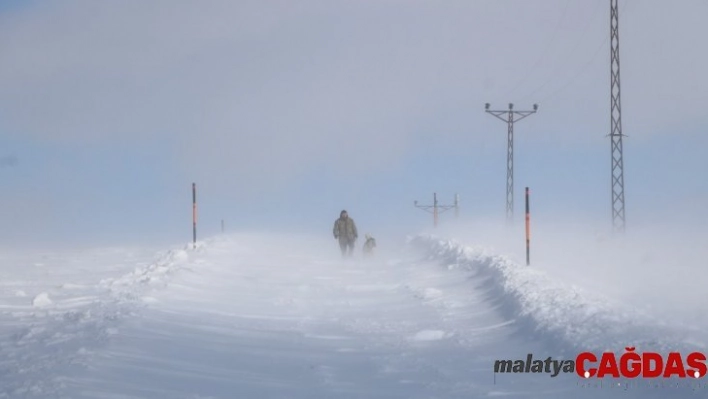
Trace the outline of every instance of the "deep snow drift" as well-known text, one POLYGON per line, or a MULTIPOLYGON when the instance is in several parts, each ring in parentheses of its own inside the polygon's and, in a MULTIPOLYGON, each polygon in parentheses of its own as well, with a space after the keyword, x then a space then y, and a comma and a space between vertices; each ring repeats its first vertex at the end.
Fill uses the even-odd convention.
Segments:
POLYGON ((705 397, 708 391, 703 380, 682 381, 680 387, 590 386, 575 375, 493 374, 494 360, 524 358, 529 352, 539 357, 571 358, 581 350, 620 350, 628 343, 651 350, 705 348, 706 338, 687 326, 663 325, 647 310, 638 312, 626 303, 573 285, 546 269, 525 267, 497 253, 432 236, 417 236, 399 248, 379 237, 380 251, 374 259, 340 259, 335 241, 273 234, 244 234, 211 238, 192 250, 191 245, 156 254, 148 249, 121 249, 58 253, 3 255, 0 344, 0 397, 16 398, 330 398, 432 398, 501 396, 526 397, 705 397))

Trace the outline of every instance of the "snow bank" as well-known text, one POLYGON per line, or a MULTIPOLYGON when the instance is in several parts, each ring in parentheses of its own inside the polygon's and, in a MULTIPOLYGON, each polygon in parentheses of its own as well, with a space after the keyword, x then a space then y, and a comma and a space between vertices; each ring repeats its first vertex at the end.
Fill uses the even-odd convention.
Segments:
MULTIPOLYGON (((120 333, 119 325, 126 316, 134 314, 137 309, 151 304, 151 292, 165 287, 174 273, 186 267, 191 257, 185 248, 158 253, 155 260, 135 267, 132 271, 115 278, 108 278, 89 284, 52 284, 56 291, 38 293, 32 300, 32 307, 23 312, 21 308, 11 314, 3 313, 7 331, 0 331, 7 340, 0 340, 0 352, 3 356, 0 366, 0 397, 61 397, 62 382, 56 371, 67 372, 73 368, 87 367, 90 355, 120 333)), ((109 256, 107 262, 118 262, 122 258, 109 256)), ((27 296, 25 291, 17 290, 14 294, 19 297, 27 296)), ((68 270, 72 263, 80 259, 67 259, 68 270)), ((95 262, 90 257, 83 262, 95 262)), ((83 272, 77 268, 76 273, 83 272)))
POLYGON ((50 299, 48 293, 44 292, 39 294, 33 299, 32 304, 35 307, 45 307, 50 305, 54 302, 50 299))
POLYGON ((109 289, 114 297, 119 300, 139 301, 141 293, 145 290, 145 286, 151 286, 155 287, 164 286, 167 282, 170 275, 180 268, 180 266, 188 261, 189 255, 185 249, 179 250, 171 250, 161 255, 156 262, 144 266, 136 267, 133 272, 124 275, 118 278, 103 279, 98 285, 109 289))
POLYGON ((685 350, 694 348, 698 344, 685 337, 681 331, 675 330, 648 314, 644 314, 621 303, 613 302, 600 295, 584 291, 577 287, 555 279, 542 271, 515 263, 506 257, 492 254, 482 248, 465 246, 453 240, 442 239, 431 235, 423 235, 409 238, 409 245, 424 252, 429 258, 437 260, 450 269, 464 268, 488 279, 489 300, 499 304, 499 309, 520 324, 520 333, 564 347, 585 350, 617 350, 629 345, 654 351, 685 350))
POLYGON ((412 338, 413 341, 434 341, 444 339, 446 335, 445 331, 437 330, 423 330, 415 334, 412 338))

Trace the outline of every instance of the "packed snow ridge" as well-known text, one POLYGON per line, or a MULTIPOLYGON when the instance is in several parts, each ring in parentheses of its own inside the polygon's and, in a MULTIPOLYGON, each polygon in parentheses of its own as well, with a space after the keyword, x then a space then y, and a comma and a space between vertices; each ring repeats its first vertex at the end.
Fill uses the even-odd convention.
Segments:
MULTIPOLYGON (((170 250, 159 254, 155 262, 135 267, 133 271, 117 278, 108 278, 86 285, 66 283, 55 287, 57 297, 66 296, 62 299, 55 299, 47 292, 38 293, 31 301, 31 307, 16 306, 16 310, 2 315, 11 317, 6 323, 0 347, 0 397, 56 397, 64 386, 61 378, 52 378, 54 371, 64 367, 85 366, 93 350, 102 347, 109 337, 116 334, 119 321, 127 316, 134 315, 137 307, 145 306, 142 294, 149 288, 158 288, 164 285, 168 276, 180 268, 187 259, 187 252, 183 250, 170 250), (86 294, 73 298, 75 292, 86 294)), ((25 290, 17 290, 14 296, 21 298, 26 296, 25 290)))
MULTIPOLYGON (((576 356, 579 351, 618 350, 627 345, 658 352, 665 348, 682 351, 687 345, 676 332, 657 328, 651 317, 564 283, 539 267, 525 267, 487 250, 424 234, 410 239, 403 251, 387 248, 372 258, 341 259, 331 240, 314 237, 243 234, 219 237, 158 254, 146 249, 41 255, 43 263, 1 253, 5 273, 0 324, 0 398, 182 398, 283 397, 370 398, 567 397, 590 398, 615 393, 627 398, 626 391, 603 391, 579 388, 577 375, 543 376, 514 374, 492 375, 494 360, 523 358, 528 352, 540 357, 576 356)), ((632 397, 666 396, 664 391, 638 391, 632 397)))
POLYGON ((533 331, 538 338, 574 350, 616 350, 625 346, 636 346, 640 351, 643 347, 650 351, 665 350, 683 350, 698 349, 696 343, 685 337, 682 331, 658 324, 656 318, 620 303, 609 300, 601 295, 584 291, 579 288, 555 279, 540 269, 520 265, 501 255, 490 253, 487 249, 463 245, 457 241, 430 235, 418 235, 408 239, 409 245, 424 252, 432 260, 438 260, 449 269, 464 268, 487 278, 490 300, 500 302, 500 308, 507 316, 527 325, 522 330, 526 332, 533 331))

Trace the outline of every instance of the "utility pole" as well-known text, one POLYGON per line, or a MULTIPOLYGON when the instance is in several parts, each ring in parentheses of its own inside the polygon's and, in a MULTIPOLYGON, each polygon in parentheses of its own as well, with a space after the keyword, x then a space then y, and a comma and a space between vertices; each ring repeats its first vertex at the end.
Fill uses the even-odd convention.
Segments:
POLYGON ((625 202, 623 168, 623 153, 621 115, 620 86, 620 69, 619 46, 618 23, 618 0, 610 0, 611 6, 611 22, 610 26, 611 34, 611 129, 610 133, 611 143, 611 156, 612 162, 611 167, 612 215, 613 228, 615 232, 625 232, 625 202))
POLYGON ((459 195, 457 194, 455 194, 454 208, 455 210, 455 217, 456 219, 459 218, 459 195))
POLYGON ((196 190, 196 183, 192 183, 193 215, 193 248, 196 249, 197 229, 197 211, 196 190))
POLYGON ((486 102, 484 111, 507 123, 508 129, 507 134, 508 138, 507 147, 507 167, 506 190, 506 213, 507 221, 511 222, 513 218, 513 141, 514 123, 519 121, 537 112, 538 105, 534 103, 532 111, 514 111, 512 102, 509 105, 509 110, 490 110, 490 104, 486 102))
POLYGON ((454 205, 439 205, 438 202, 436 193, 433 193, 433 205, 418 205, 418 200, 414 201, 414 206, 427 212, 431 212, 433 215, 434 223, 434 227, 437 227, 438 224, 439 214, 454 208, 456 211, 456 215, 458 214, 458 210, 457 193, 455 196, 455 201, 454 205))
POLYGON ((526 266, 530 265, 530 205, 529 200, 530 192, 529 187, 526 187, 525 192, 525 209, 526 213, 525 216, 526 238, 526 266))

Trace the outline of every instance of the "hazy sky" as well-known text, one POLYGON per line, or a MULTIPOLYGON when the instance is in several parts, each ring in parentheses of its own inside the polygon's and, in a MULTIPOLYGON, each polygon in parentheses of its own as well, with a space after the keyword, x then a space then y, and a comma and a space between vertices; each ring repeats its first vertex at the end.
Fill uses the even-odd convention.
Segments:
MULTIPOLYGON (((538 102, 539 112, 516 125, 515 167, 517 220, 521 220, 523 186, 533 188, 533 210, 540 220, 586 218, 610 224, 609 61, 609 1, 534 0, 460 1, 165 1, 102 1, 6 2, 0 9, 0 166, 2 241, 9 245, 61 241, 123 242, 189 240, 191 236, 191 182, 199 184, 200 233, 216 233, 223 217, 228 229, 302 229, 330 234, 332 221, 346 207, 363 230, 375 232, 396 227, 415 229, 430 224, 430 217, 412 206, 413 200, 430 203, 435 190, 443 203, 451 203, 455 192, 460 193, 463 214, 471 219, 504 216, 506 160, 506 125, 483 112, 485 101, 504 109, 510 101, 523 110, 538 102)), ((708 58, 701 50, 708 35, 708 1, 680 1, 620 0, 621 73, 628 228, 670 219, 708 222, 707 136, 708 58)))

